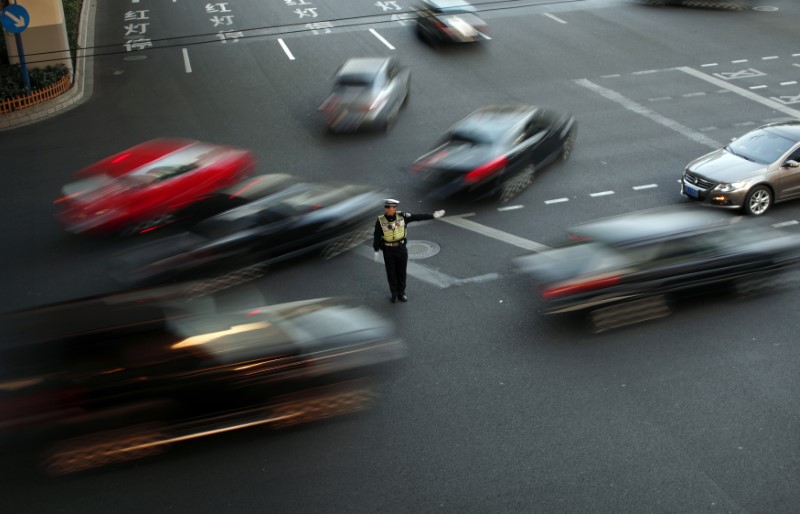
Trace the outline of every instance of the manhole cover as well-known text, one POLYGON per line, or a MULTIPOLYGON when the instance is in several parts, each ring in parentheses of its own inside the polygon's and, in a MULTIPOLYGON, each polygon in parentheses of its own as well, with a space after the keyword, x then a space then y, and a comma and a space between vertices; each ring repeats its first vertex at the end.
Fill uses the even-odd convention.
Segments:
POLYGON ((437 244, 429 241, 415 240, 409 240, 406 245, 409 259, 421 259, 431 257, 437 254, 440 250, 440 246, 437 244))

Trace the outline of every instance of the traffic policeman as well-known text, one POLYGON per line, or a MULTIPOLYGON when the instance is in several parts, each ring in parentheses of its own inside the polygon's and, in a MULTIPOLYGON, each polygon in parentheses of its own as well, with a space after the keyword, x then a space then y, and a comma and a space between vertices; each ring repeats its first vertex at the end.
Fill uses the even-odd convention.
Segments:
POLYGON ((391 302, 396 303, 398 299, 402 302, 407 302, 406 289, 406 274, 408 255, 406 246, 407 240, 406 225, 412 222, 439 218, 444 215, 445 211, 440 209, 432 214, 416 214, 396 211, 400 201, 393 199, 386 199, 384 203, 384 214, 378 217, 375 224, 373 244, 375 262, 378 261, 379 251, 383 250, 384 262, 391 294, 391 302))

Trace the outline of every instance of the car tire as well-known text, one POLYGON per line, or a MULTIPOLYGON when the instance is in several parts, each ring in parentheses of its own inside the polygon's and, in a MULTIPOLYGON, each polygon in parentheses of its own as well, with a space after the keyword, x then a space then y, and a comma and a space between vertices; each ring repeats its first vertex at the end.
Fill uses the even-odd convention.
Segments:
POLYGON ((501 203, 507 203, 518 195, 532 183, 534 179, 536 170, 534 164, 530 164, 514 175, 503 184, 500 191, 500 199, 501 203))
POLYGON ((570 156, 575 143, 576 135, 575 131, 573 129, 568 135, 564 142, 562 149, 561 158, 562 156, 562 161, 566 161, 570 156))
POLYGON ((773 202, 773 198, 772 191, 766 186, 761 185, 753 188, 747 194, 743 207, 744 212, 749 215, 758 216, 762 215, 767 212, 773 202))

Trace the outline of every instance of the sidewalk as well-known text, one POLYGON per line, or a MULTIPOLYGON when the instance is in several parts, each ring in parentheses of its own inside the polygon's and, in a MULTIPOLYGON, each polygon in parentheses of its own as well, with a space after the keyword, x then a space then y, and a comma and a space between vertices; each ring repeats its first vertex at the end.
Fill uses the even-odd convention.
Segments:
POLYGON ((97 0, 84 0, 79 27, 79 45, 82 50, 73 49, 78 53, 75 67, 72 87, 65 93, 53 99, 35 105, 29 108, 6 114, 0 115, 0 131, 9 130, 55 116, 79 105, 91 97, 93 90, 93 57, 83 57, 87 48, 92 48, 94 44, 94 19, 97 0))

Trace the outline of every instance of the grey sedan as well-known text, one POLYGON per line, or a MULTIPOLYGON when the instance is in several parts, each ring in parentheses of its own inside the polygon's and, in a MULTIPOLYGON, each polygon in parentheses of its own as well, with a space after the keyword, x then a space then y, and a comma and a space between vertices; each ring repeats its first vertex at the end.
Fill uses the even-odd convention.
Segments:
POLYGON ((332 92, 318 109, 326 118, 330 129, 335 132, 353 132, 363 128, 374 128, 389 131, 394 124, 401 108, 406 103, 410 88, 410 70, 400 64, 396 58, 351 58, 338 71, 335 78, 332 92))
POLYGON ((713 206, 732 209, 741 209, 747 214, 762 215, 775 203, 800 197, 800 121, 789 121, 765 125, 743 135, 724 147, 694 160, 687 165, 681 181, 681 193, 689 198, 713 206))

